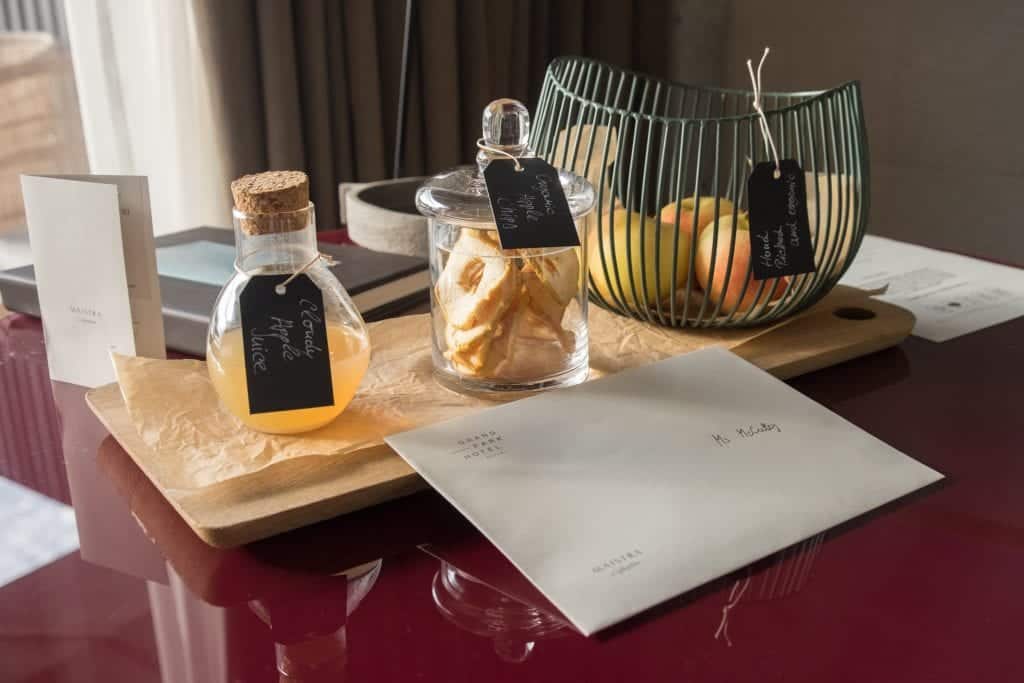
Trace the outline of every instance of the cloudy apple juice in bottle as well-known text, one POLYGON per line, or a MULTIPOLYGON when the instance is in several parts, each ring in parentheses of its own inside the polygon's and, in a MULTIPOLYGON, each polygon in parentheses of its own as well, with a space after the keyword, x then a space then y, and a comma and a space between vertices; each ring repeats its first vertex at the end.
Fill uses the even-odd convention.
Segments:
POLYGON ((288 434, 314 430, 334 420, 352 400, 369 365, 370 346, 364 323, 348 295, 317 250, 314 208, 308 197, 308 181, 304 172, 284 171, 245 176, 232 183, 236 245, 236 273, 220 293, 211 318, 207 346, 207 362, 210 379, 225 409, 251 428, 261 432, 288 434))

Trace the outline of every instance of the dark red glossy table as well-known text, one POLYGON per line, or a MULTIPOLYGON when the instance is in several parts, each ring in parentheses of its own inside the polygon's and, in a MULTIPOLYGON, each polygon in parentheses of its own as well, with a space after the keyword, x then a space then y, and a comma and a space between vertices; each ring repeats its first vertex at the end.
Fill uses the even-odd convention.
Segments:
POLYGON ((0 589, 0 682, 213 683, 241 681, 856 681, 1024 682, 1024 662, 1018 649, 1024 636, 1024 459, 1018 434, 1024 395, 1024 319, 941 344, 910 338, 902 346, 797 379, 794 387, 947 476, 946 481, 679 598, 590 640, 573 632, 455 511, 433 493, 424 493, 232 551, 214 550, 198 541, 84 406, 82 388, 49 382, 39 322, 19 315, 0 319, 0 474, 75 507, 82 549, 0 589))

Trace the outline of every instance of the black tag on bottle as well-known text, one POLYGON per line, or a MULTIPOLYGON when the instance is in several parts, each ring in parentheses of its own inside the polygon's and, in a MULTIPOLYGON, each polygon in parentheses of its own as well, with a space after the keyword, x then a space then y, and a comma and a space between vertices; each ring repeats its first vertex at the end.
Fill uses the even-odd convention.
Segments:
POLYGON ((558 171, 542 159, 536 158, 519 159, 520 171, 511 159, 492 160, 483 172, 502 249, 581 246, 575 224, 559 179, 558 171))
POLYGON ((780 178, 775 177, 776 167, 774 162, 763 162, 756 165, 748 181, 749 213, 753 276, 755 281, 816 271, 808 221, 805 179, 804 172, 795 160, 785 159, 780 162, 780 178))
POLYGON ((322 292, 306 274, 299 275, 287 285, 282 293, 277 289, 290 275, 253 275, 240 294, 240 305, 249 409, 252 414, 327 406, 334 404, 331 369, 322 292))

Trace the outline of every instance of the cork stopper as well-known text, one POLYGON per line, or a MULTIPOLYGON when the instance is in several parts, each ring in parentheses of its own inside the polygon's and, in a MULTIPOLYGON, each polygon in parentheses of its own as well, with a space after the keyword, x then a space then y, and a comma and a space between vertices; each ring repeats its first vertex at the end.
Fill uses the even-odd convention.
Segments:
POLYGON ((241 227, 247 234, 254 235, 299 230, 306 227, 308 219, 309 187, 307 174, 300 171, 269 171, 261 173, 246 175, 233 181, 231 187, 235 208, 244 215, 240 220, 241 227))

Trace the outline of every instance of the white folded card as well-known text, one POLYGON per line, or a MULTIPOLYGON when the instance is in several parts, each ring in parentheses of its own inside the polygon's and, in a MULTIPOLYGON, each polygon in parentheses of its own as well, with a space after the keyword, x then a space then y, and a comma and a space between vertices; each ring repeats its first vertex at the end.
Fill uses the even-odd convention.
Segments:
POLYGON ((121 176, 20 176, 51 379, 92 387, 115 381, 109 352, 163 358, 165 353, 159 284, 157 275, 147 181, 145 177, 121 176))
POLYGON ((939 479, 943 475, 911 459, 728 351, 710 348, 387 438, 387 442, 495 544, 582 633, 590 634, 939 479))
POLYGON ((866 234, 857 255, 840 282, 868 290, 888 288, 876 298, 894 303, 911 311, 917 319, 912 334, 935 342, 942 342, 1010 320, 1024 315, 1024 270, 916 245, 866 234))

